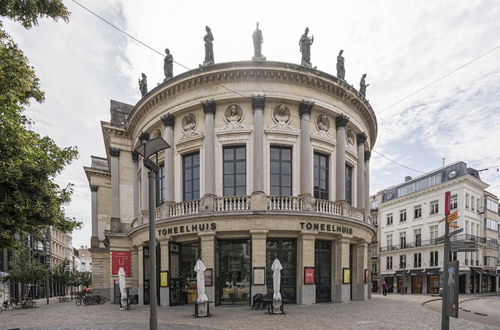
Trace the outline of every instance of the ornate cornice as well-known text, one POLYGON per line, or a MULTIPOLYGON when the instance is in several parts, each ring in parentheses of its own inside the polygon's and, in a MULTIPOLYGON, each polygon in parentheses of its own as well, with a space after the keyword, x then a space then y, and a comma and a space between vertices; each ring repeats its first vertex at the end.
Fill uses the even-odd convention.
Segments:
POLYGON ((97 192, 99 187, 100 186, 94 185, 90 185, 90 190, 93 192, 97 192))
POLYGON ((303 115, 307 115, 310 116, 312 109, 314 105, 314 102, 310 101, 302 100, 299 105, 299 116, 302 117, 303 115))
POLYGON ((349 120, 349 117, 346 116, 342 114, 338 116, 335 119, 336 128, 345 127, 347 124, 349 120))
POLYGON ((358 133, 356 136, 357 140, 357 144, 363 144, 365 143, 367 139, 367 135, 363 132, 362 133, 358 133))
MULTIPOLYGON (((159 85, 150 91, 146 97, 141 99, 135 106, 128 118, 127 125, 127 131, 131 134, 135 133, 145 115, 167 100, 172 100, 179 95, 185 94, 186 90, 191 91, 209 86, 228 84, 232 84, 239 81, 258 81, 262 84, 283 82, 295 85, 301 85, 307 88, 312 88, 341 101, 359 114, 362 120, 366 122, 369 128, 369 134, 371 141, 370 145, 374 145, 377 134, 377 122, 375 114, 370 104, 350 85, 334 76, 321 71, 290 63, 268 61, 258 64, 250 62, 236 62, 220 63, 182 73, 159 85)), ((247 92, 241 92, 241 96, 247 92)), ((251 93, 246 96, 251 97, 251 93)))
POLYGON ((175 116, 169 113, 167 114, 162 116, 161 119, 164 125, 164 126, 174 128, 175 124, 175 116))
POLYGON ((110 146, 109 151, 110 156, 115 157, 119 157, 120 155, 120 150, 119 148, 111 147, 110 146))
POLYGON ((213 100, 207 100, 201 102, 203 108, 203 112, 206 114, 210 114, 208 113, 215 115, 216 109, 216 102, 213 100))
POLYGON ((371 157, 371 151, 365 151, 364 155, 365 161, 369 161, 371 157))
POLYGON ((265 104, 265 95, 253 95, 252 98, 252 107, 255 111, 255 109, 260 109, 264 110, 265 104))

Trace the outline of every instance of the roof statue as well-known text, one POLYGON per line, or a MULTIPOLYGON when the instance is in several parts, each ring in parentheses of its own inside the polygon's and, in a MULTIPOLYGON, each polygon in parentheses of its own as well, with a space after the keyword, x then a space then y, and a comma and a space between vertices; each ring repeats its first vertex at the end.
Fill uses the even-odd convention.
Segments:
POLYGON ((341 55, 343 54, 343 50, 340 50, 339 54, 337 57, 337 78, 344 80, 345 80, 345 74, 344 57, 341 55))
POLYGON ((252 35, 254 47, 254 55, 252 58, 253 61, 265 61, 266 59, 262 54, 262 47, 263 39, 262 32, 259 28, 259 24, 257 21, 256 25, 256 29, 253 33, 252 35))
POLYGON ((203 64, 201 65, 205 66, 209 65, 214 64, 214 59, 213 42, 214 38, 210 28, 211 27, 205 26, 206 34, 204 37, 205 54, 205 58, 203 64))
POLYGON ((170 52, 168 48, 166 48, 165 51, 166 55, 164 59, 164 73, 165 77, 164 81, 166 81, 171 78, 173 77, 173 56, 170 52))
POLYGON ((360 88, 359 90, 360 94, 366 97, 366 89, 369 85, 370 84, 366 84, 365 79, 367 75, 366 72, 364 75, 363 73, 360 83, 360 88))
POLYGON ((147 78, 146 74, 143 73, 141 74, 142 78, 141 80, 140 78, 138 82, 140 91, 141 92, 141 96, 144 97, 148 92, 147 82, 147 78))
POLYGON ((312 67, 310 60, 311 56, 310 48, 314 41, 314 36, 308 37, 309 28, 307 26, 305 30, 305 31, 302 35, 299 41, 300 50, 302 54, 302 56, 301 65, 309 67, 312 67))

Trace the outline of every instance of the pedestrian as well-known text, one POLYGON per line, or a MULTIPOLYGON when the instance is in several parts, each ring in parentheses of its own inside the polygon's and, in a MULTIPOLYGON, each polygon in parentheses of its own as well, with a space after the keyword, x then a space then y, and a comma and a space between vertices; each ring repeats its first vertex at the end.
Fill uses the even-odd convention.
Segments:
POLYGON ((386 281, 384 281, 382 285, 383 293, 384 296, 388 295, 387 294, 388 289, 388 285, 386 281))

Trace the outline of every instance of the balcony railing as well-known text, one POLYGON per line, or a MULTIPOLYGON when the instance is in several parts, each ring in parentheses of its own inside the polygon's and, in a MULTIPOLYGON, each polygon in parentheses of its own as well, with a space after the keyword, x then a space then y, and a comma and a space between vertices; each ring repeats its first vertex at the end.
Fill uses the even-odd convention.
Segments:
POLYGON ((358 209, 351 206, 344 201, 333 201, 293 196, 251 195, 253 196, 235 196, 213 197, 204 197, 200 200, 185 201, 177 203, 167 203, 155 209, 155 219, 158 220, 166 217, 170 218, 194 215, 201 213, 214 212, 233 212, 256 211, 273 211, 302 212, 306 214, 322 214, 343 217, 357 220, 365 222, 370 222, 369 217, 367 218, 363 209, 358 209))
POLYGON ((235 211, 239 211, 250 210, 250 200, 251 196, 230 196, 226 197, 217 197, 215 200, 215 212, 235 211))
MULTIPOLYGON (((380 247, 380 252, 392 251, 395 250, 408 249, 416 247, 425 246, 436 245, 436 239, 429 239, 431 240, 417 241, 413 242, 404 244, 400 244, 388 246, 380 247)), ((451 236, 450 241, 473 241, 481 243, 486 244, 486 237, 480 237, 468 234, 462 234, 460 235, 451 236)), ((442 240, 439 244, 443 244, 442 240)))

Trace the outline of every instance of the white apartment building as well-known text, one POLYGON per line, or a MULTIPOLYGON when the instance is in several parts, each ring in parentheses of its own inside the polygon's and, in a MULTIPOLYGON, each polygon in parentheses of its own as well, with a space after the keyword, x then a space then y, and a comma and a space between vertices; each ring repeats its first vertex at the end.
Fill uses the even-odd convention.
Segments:
MULTIPOLYGON (((386 281, 389 286, 389 292, 401 292, 404 287, 405 292, 434 294, 439 293, 440 281, 444 259, 443 244, 436 244, 436 240, 444 234, 444 212, 445 192, 451 191, 451 211, 458 211, 458 220, 452 222, 464 231, 452 237, 452 241, 464 240, 477 242, 477 252, 450 252, 450 259, 459 261, 460 273, 459 292, 464 293, 472 293, 498 291, 498 277, 496 273, 496 267, 498 263, 498 198, 485 190, 489 185, 481 181, 478 171, 467 167, 464 162, 458 162, 415 178, 407 177, 405 182, 379 192, 376 198, 379 202, 377 206, 378 217, 380 284, 386 281)), ((450 227, 450 232, 457 230, 450 227)))

